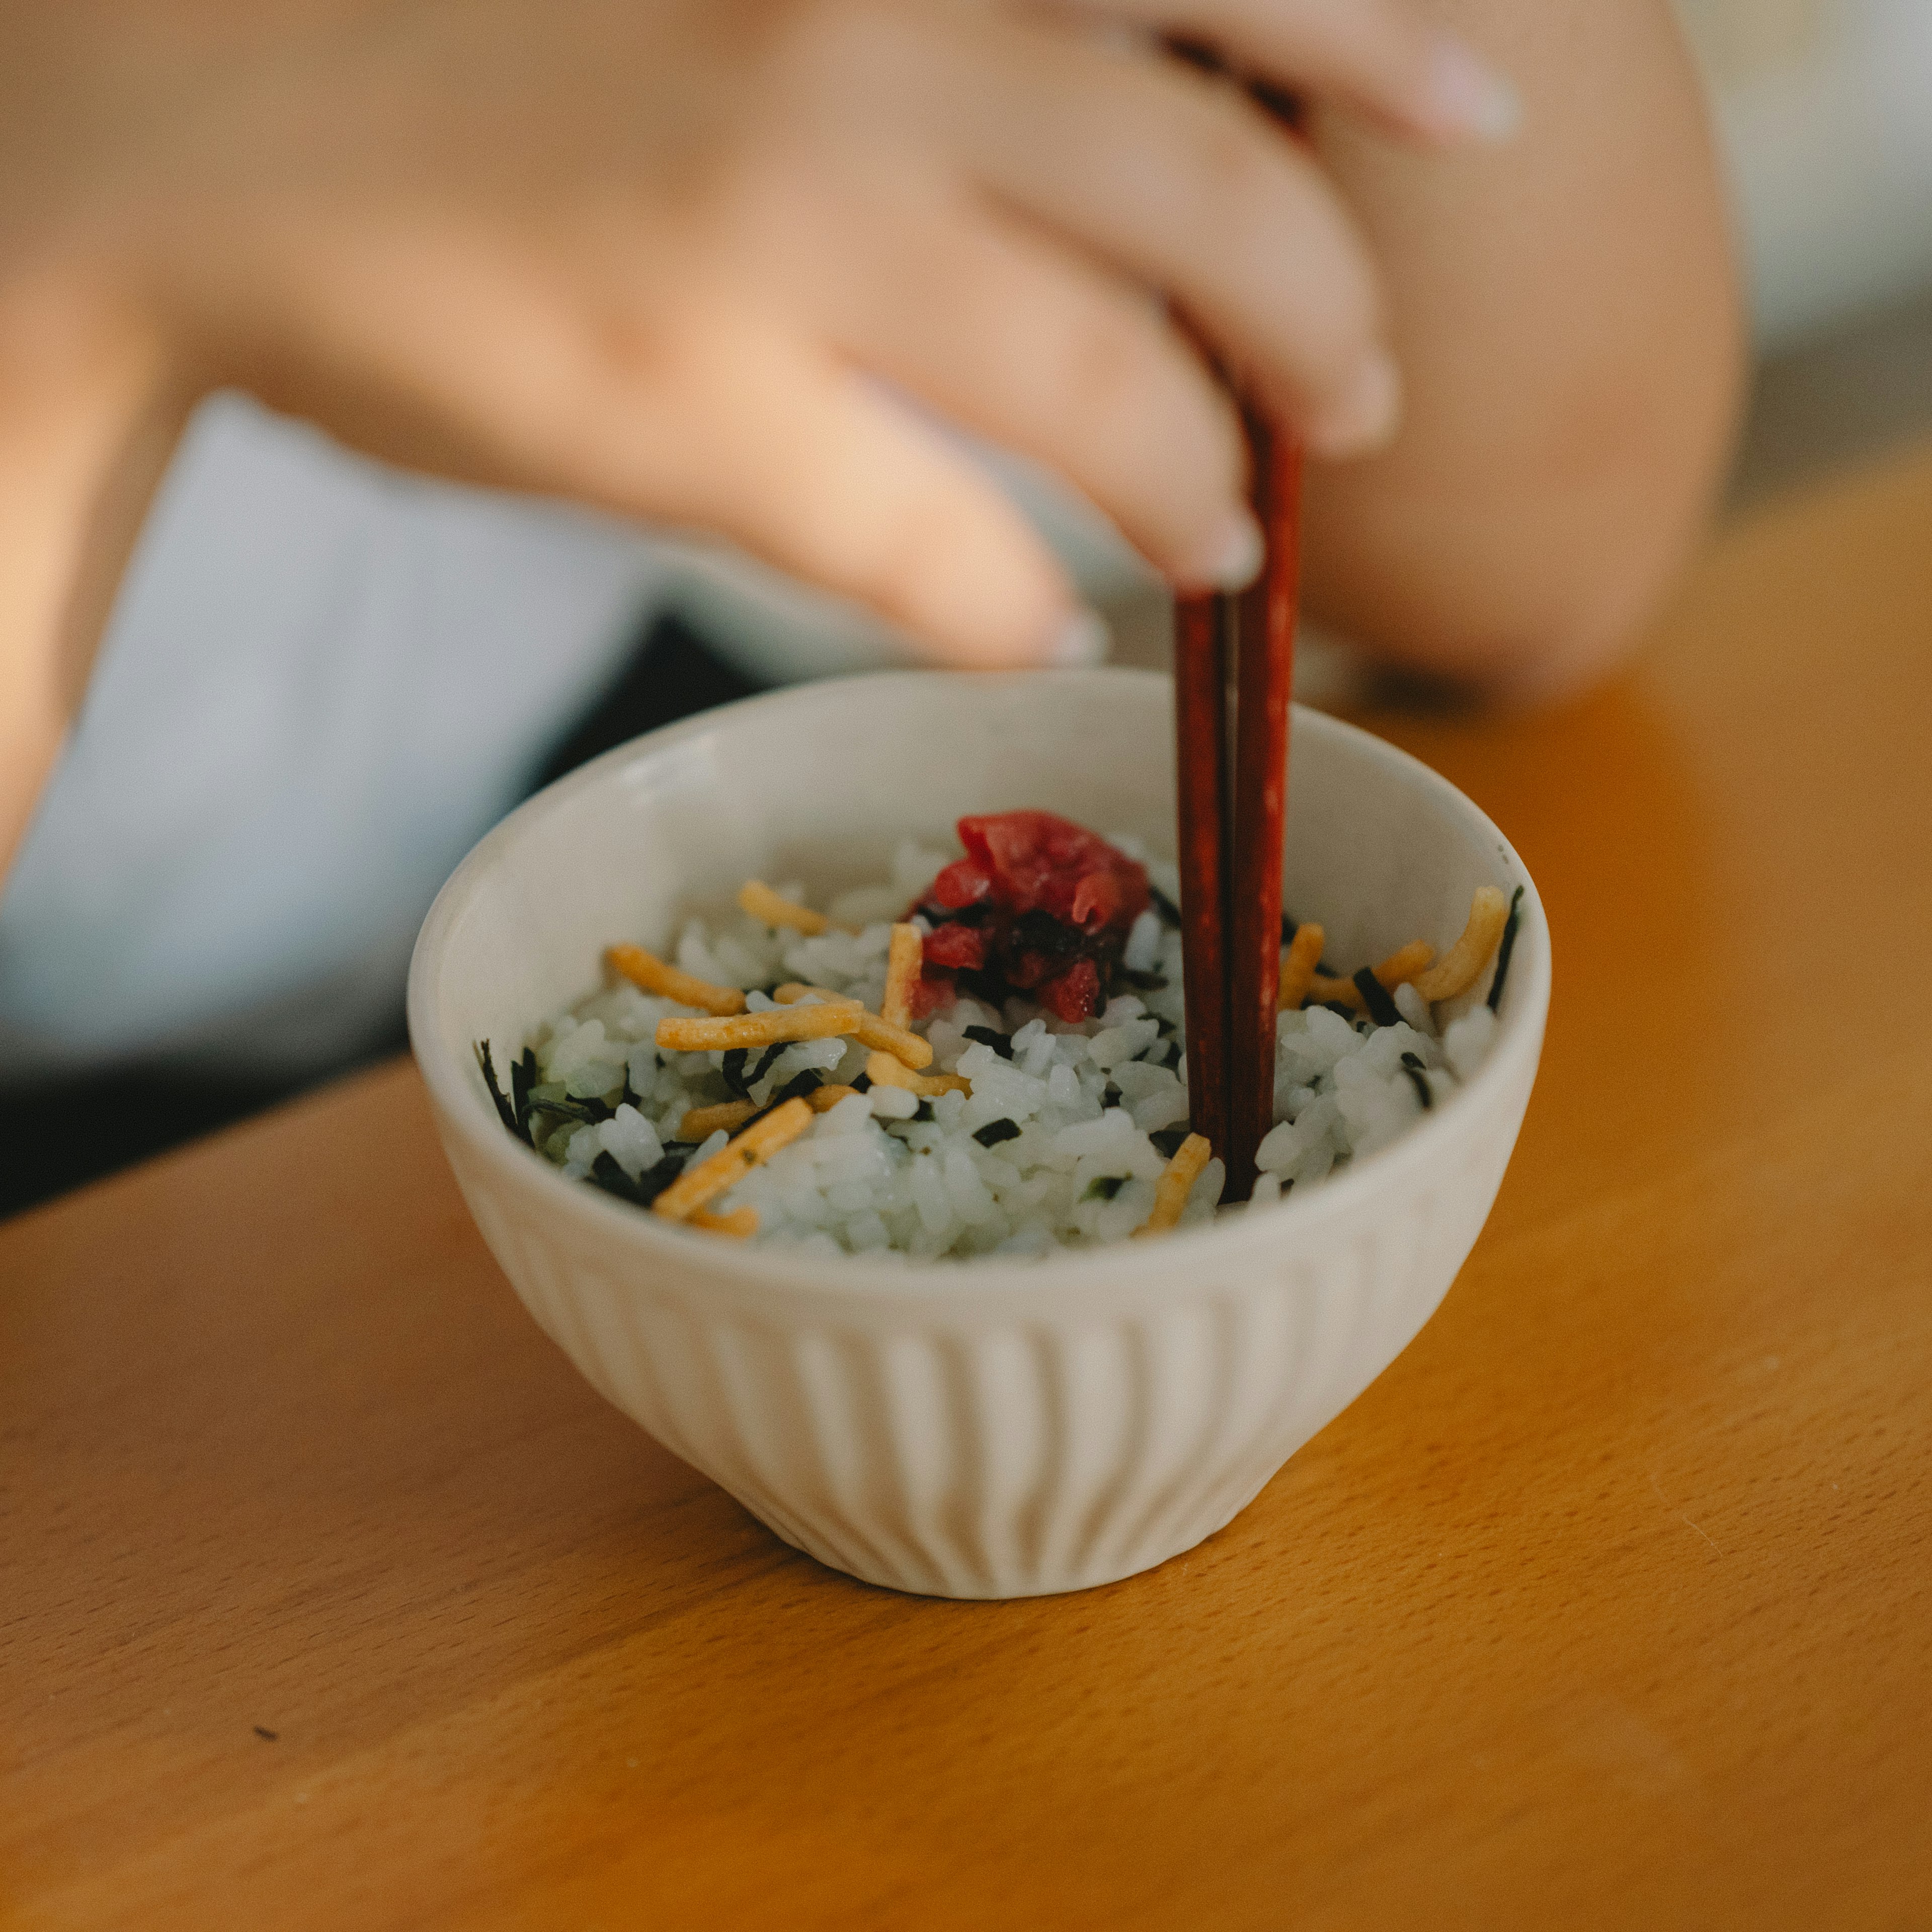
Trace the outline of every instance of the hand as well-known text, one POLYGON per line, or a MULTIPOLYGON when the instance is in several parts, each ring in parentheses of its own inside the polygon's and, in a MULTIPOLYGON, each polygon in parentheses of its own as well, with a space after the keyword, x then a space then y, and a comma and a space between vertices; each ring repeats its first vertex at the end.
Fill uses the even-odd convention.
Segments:
POLYGON ((579 496, 640 518, 722 531, 790 571, 867 602, 946 658, 981 664, 1078 656, 1084 632, 1058 566, 1006 503, 902 398, 1032 455, 1066 476, 1180 585, 1240 583, 1257 564, 1238 428, 1225 398, 1154 296, 1185 310, 1322 454, 1370 448, 1391 433, 1397 400, 1372 262, 1323 172, 1240 92, 1158 54, 1153 33, 1210 39, 1234 64, 1423 143, 1482 139, 1506 131, 1510 96, 1471 56, 1390 0, 1120 0, 1105 16, 1144 36, 1096 35, 1094 13, 937 0, 455 0, 392 6, 241 0, 191 10, 131 0, 71 0, 35 24, 39 104, 0 140, 0 180, 59 185, 52 208, 0 208, 0 228, 55 240, 50 268, 152 352, 145 364, 177 391, 238 382, 380 456, 470 479, 579 496))

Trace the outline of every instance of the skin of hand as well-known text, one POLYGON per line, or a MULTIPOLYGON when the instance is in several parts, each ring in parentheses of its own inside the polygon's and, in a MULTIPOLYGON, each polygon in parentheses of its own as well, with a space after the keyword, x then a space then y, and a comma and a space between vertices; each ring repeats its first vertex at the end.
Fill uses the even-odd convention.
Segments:
POLYGON ((1406 391, 1402 433, 1385 451, 1358 464, 1310 464, 1304 500, 1309 607, 1388 662, 1523 700, 1557 697, 1602 673, 1635 638, 1702 530, 1731 454, 1746 364, 1738 278, 1707 118, 1669 0, 1425 0, 1432 16, 1493 52, 1522 89, 1524 123, 1508 148, 1424 168, 1333 116, 1318 116, 1318 148, 1376 248, 1406 391))
MULTIPOLYGON (((969 664, 1076 659, 1089 642, 1057 566, 1006 504, 898 400, 894 391, 1059 468, 1180 585, 1239 583, 1257 562, 1237 424, 1225 398, 1151 290, 1182 308, 1318 454, 1340 459, 1386 440, 1398 406, 1387 304, 1372 250, 1324 168, 1281 135, 1238 89, 1156 56, 1149 34, 1188 34, 1320 105, 1340 159, 1369 178, 1371 213, 1394 234, 1402 181, 1376 200, 1372 144, 1474 147, 1509 131, 1513 98, 1479 61, 1405 0, 1172 0, 1108 8, 1142 38, 1096 38, 1090 13, 965 0, 47 0, 0 23, 0 850, 10 851, 71 716, 140 515, 194 400, 216 386, 242 385, 378 456, 468 480, 573 495, 650 520, 722 531, 782 566, 869 602, 943 656, 969 664)), ((1497 197, 1468 190, 1477 219, 1497 197)))

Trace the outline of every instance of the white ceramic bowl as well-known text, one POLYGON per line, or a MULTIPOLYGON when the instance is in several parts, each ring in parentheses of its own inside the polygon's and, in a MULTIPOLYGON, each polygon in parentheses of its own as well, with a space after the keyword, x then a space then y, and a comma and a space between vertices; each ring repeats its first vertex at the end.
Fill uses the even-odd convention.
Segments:
POLYGON ((536 1020, 590 991, 612 939, 664 944, 686 904, 727 896, 746 876, 805 878, 820 892, 882 877, 901 836, 944 844, 962 813, 1038 806, 1172 850, 1172 723, 1167 683, 1150 674, 1104 671, 994 677, 913 672, 812 685, 738 704, 620 747, 532 799, 478 844, 442 891, 419 937, 409 984, 410 1030, 450 1161, 484 1237, 536 1319, 604 1396, 801 1550, 866 1580, 926 1594, 985 1598, 1068 1591, 1125 1577, 1188 1549, 1230 1520, 1286 1459, 1385 1368, 1437 1306, 1484 1223, 1514 1144, 1537 1068, 1550 986, 1550 942, 1538 895, 1508 843, 1466 798, 1406 754, 1328 716, 1297 712, 1292 754, 1287 902, 1328 927, 1330 957, 1358 964, 1421 934, 1444 946, 1460 931, 1478 884, 1526 888, 1495 1049, 1474 1082, 1389 1148, 1305 1196, 1179 1235, 1019 1262, 831 1260, 682 1232, 562 1174, 503 1131, 478 1071, 471 1042, 488 1037, 503 1065, 536 1020))

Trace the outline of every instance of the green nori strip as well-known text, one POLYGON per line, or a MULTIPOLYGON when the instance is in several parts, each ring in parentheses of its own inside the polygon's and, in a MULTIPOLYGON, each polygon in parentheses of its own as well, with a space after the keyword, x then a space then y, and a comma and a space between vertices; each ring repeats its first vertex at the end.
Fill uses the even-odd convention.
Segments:
POLYGON ((869 1090, 872 1084, 869 1074, 862 1071, 851 1083, 855 1092, 863 1093, 869 1090))
POLYGON ((633 1181, 607 1150, 599 1153, 586 1178, 594 1184, 613 1196, 640 1207, 647 1207, 684 1172, 684 1156, 669 1154, 633 1181))
POLYGON ((1405 1054, 1402 1070, 1414 1086, 1423 1111, 1428 1111, 1433 1106, 1433 1098, 1430 1084, 1419 1064, 1413 1065, 1406 1064, 1412 1057, 1405 1054))
POLYGON ((1002 1117, 974 1131, 974 1137, 982 1147, 988 1148, 1019 1136, 1022 1132, 1020 1126, 1011 1118, 1002 1117))
POLYGON ((1382 984, 1370 968, 1364 968, 1352 975, 1352 982, 1362 994, 1370 1016, 1377 1026, 1393 1026, 1401 1022, 1401 1014, 1388 991, 1382 984))
POLYGON ((529 1112, 532 1114, 548 1114, 587 1124, 597 1124, 611 1118, 615 1110, 599 1097, 585 1100, 563 1100, 531 1102, 529 1112))
POLYGON ((773 1064, 790 1042, 774 1042, 765 1050, 756 1065, 746 1077, 747 1087, 754 1084, 770 1072, 773 1064))
POLYGON ((512 1089, 518 1130, 525 1141, 534 1145, 531 1130, 530 1096, 532 1088, 538 1084, 536 1059, 533 1049, 526 1047, 511 1069, 512 1089))
POLYGON ((528 1138, 519 1127, 516 1110, 510 1098, 500 1090, 495 1071, 490 1047, 487 1040, 474 1042, 474 1048, 482 1074, 502 1123, 508 1132, 520 1138, 528 1138))
POLYGON ((1150 899, 1160 918, 1167 926, 1178 928, 1182 922, 1179 908, 1157 887, 1149 884, 1150 899))
POLYGON ((1100 1176, 1090 1181, 1082 1198, 1100 1198, 1112 1200, 1125 1184, 1127 1176, 1100 1176))
POLYGON ((932 1123, 936 1118, 930 1100, 920 1100, 912 1119, 916 1123, 932 1123))
POLYGON ((1355 1017, 1353 1010, 1338 1001, 1325 1001, 1319 1003, 1328 1010, 1349 1021, 1352 1028, 1355 1017))
POLYGON ((1136 991, 1149 992, 1166 989, 1169 982, 1165 976, 1156 973, 1124 968, 1119 970, 1117 977, 1136 991))
POLYGON ((1156 1130, 1148 1136, 1150 1142, 1165 1159, 1172 1160, 1189 1136, 1192 1130, 1187 1126, 1183 1125, 1156 1130))
POLYGON ((965 1037, 988 1046, 1000 1057, 1010 1061, 1013 1058, 1011 1036, 986 1026, 970 1025, 964 1029, 965 1037))
POLYGON ((741 1135, 791 1099, 805 1097, 824 1083, 823 1075, 816 1069, 807 1069, 794 1076, 781 1088, 773 1092, 766 1104, 739 1125, 733 1136, 741 1135))
POLYGON ((1520 904, 1524 889, 1520 885, 1513 893, 1510 910, 1499 946, 1494 975, 1486 1002, 1492 1014, 1498 1010, 1520 922, 1520 904))
POLYGON ((1036 952, 1049 958, 1082 954, 1086 937, 1079 929, 1066 924, 1042 908, 1036 908, 1020 914, 1013 924, 1009 946, 1012 952, 1036 952))
POLYGON ((749 1098, 748 1084, 745 1070, 749 1058, 749 1048, 727 1050, 723 1055, 721 1070, 724 1083, 729 1090, 740 1098, 749 1098))
POLYGON ((1413 1070, 1421 1070, 1425 1064, 1418 1055, 1410 1051, 1406 1051, 1400 1055, 1400 1064, 1405 1067, 1413 1070))
POLYGON ((964 992, 997 1012, 1002 1010, 1012 989, 996 974, 980 968, 961 968, 952 969, 939 968, 934 970, 951 972, 956 992, 964 992))

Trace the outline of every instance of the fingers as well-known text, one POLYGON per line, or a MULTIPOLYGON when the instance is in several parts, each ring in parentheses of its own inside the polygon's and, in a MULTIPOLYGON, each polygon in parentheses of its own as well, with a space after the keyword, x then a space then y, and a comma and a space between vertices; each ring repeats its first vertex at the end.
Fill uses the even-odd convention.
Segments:
POLYGON ((842 345, 864 363, 958 423, 1056 470, 1104 512, 1156 567, 1186 588, 1238 587, 1252 573, 1262 544, 1246 500, 1246 457, 1240 426, 1230 400, 1155 303, 997 213, 962 201, 947 208, 910 205, 886 226, 879 268, 858 280, 838 328, 842 345))
POLYGON ((787 572, 868 605, 943 661, 971 668, 1093 663, 1104 654, 1105 629, 1076 602, 1058 563, 1018 512, 958 453, 826 353, 782 335, 734 329, 720 320, 697 347, 657 369, 647 392, 632 387, 622 368, 604 370, 559 451, 574 454, 586 487, 640 514, 716 530, 787 572))
POLYGON ((1513 85, 1458 36, 1433 26, 1396 0, 1076 0, 1072 10, 1214 46, 1238 68, 1301 94, 1344 104, 1404 136, 1444 143, 1500 142, 1512 136, 1521 118, 1521 103, 1513 85))
POLYGON ((1077 39, 1012 21, 1003 31, 1028 34, 1030 58, 1004 58, 988 34, 989 58, 968 79, 972 97, 957 134, 982 178, 1016 208, 1098 250, 1137 279, 1168 292, 1274 408, 1292 420, 1316 454, 1338 458, 1379 447, 1393 433, 1399 410, 1399 376, 1384 344, 1381 290, 1365 245, 1322 171, 1239 92, 1168 62, 1118 58, 1077 39))

